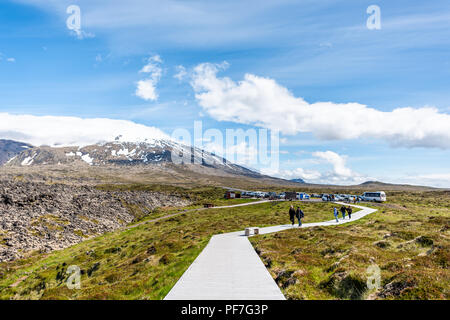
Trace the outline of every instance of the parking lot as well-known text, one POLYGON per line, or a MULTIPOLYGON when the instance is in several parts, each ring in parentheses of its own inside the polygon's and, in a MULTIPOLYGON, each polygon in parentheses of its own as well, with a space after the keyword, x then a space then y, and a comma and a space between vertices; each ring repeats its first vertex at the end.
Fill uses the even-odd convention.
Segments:
POLYGON ((254 198, 274 200, 278 199, 281 200, 287 200, 308 201, 312 202, 323 201, 338 201, 350 203, 371 202, 369 201, 382 202, 386 201, 386 195, 384 191, 370 192, 365 192, 361 195, 339 194, 309 194, 305 192, 294 192, 290 191, 277 193, 276 192, 258 191, 247 191, 243 190, 239 191, 229 190, 225 193, 225 198, 229 199, 240 198, 254 198))

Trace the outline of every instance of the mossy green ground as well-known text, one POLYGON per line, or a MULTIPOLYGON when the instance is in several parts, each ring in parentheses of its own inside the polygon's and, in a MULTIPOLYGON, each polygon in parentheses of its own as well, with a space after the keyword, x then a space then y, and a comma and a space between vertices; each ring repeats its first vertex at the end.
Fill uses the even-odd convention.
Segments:
MULTIPOLYGON (((148 221, 138 226, 125 231, 118 231, 90 239, 66 249, 46 254, 34 253, 30 257, 12 262, 0 264, 0 299, 162 299, 206 245, 212 235, 219 233, 241 230, 248 226, 265 226, 289 223, 287 210, 291 202, 272 202, 232 208, 200 210, 187 212, 180 215, 155 222, 148 221), (70 265, 78 265, 82 269, 81 290, 69 290, 65 284, 69 275, 65 272, 70 265)), ((300 203, 306 215, 305 222, 319 221, 332 219, 332 204, 322 204, 300 203)))
POLYGON ((450 192, 435 192, 413 193, 399 192, 389 196, 389 203, 370 205, 376 207, 379 211, 360 220, 349 224, 324 228, 296 229, 278 233, 252 237, 251 242, 288 299, 449 299, 450 279, 449 263, 450 235, 449 231, 450 219, 450 192), (375 264, 380 268, 381 288, 369 290, 366 279, 372 274, 366 272, 368 267, 375 264))
MULTIPOLYGON (((450 275, 449 268, 450 192, 394 192, 388 194, 388 203, 371 205, 380 210, 360 220, 345 225, 323 228, 297 229, 249 238, 260 256, 288 299, 363 299, 367 298, 394 299, 449 299, 450 275), (367 266, 377 264, 381 270, 381 287, 378 291, 366 289, 367 266)), ((205 246, 213 234, 241 230, 248 226, 265 226, 289 223, 287 211, 291 203, 273 202, 233 208, 188 211, 177 216, 153 222, 145 220, 177 212, 181 208, 162 208, 150 214, 141 224, 128 230, 109 233, 83 242, 67 249, 45 254, 35 253, 24 259, 0 264, 0 299, 162 299, 205 246), (66 270, 71 265, 77 265, 82 269, 81 290, 69 290, 66 285, 66 270)), ((187 209, 197 209, 204 201, 233 204, 237 201, 226 202, 222 199, 223 189, 176 189, 168 192, 189 192, 194 204, 187 209)), ((305 215, 304 223, 331 220, 333 203, 300 203, 305 215)), ((131 188, 155 191, 153 186, 149 187, 136 185, 131 188)))

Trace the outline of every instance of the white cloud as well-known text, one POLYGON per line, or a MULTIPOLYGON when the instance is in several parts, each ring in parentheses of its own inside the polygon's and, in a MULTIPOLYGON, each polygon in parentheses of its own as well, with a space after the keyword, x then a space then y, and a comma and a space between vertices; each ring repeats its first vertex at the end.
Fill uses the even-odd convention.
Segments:
POLYGON ((145 80, 141 80, 137 82, 137 84, 136 95, 141 98, 145 100, 153 100, 153 101, 157 100, 158 96, 156 92, 156 88, 154 83, 151 79, 147 79, 145 80))
POLYGON ((121 141, 152 141, 152 139, 171 139, 165 133, 155 127, 151 127, 125 120, 119 120, 103 118, 82 118, 76 117, 54 116, 14 115, 7 113, 0 113, 0 138, 16 140, 28 143, 37 146, 43 145, 58 146, 82 146, 101 142, 114 141, 116 137, 121 136, 121 141))
POLYGON ((181 65, 179 65, 177 66, 176 67, 177 72, 174 76, 174 78, 179 79, 177 80, 181 81, 186 77, 187 73, 185 67, 181 65))
POLYGON ((103 37, 108 37, 113 44, 120 40, 121 50, 132 50, 138 43, 142 45, 142 51, 149 47, 155 47, 162 43, 169 44, 183 44, 183 47, 201 46, 228 43, 234 44, 238 43, 247 44, 261 38, 269 32, 273 36, 280 37, 279 28, 274 29, 275 20, 271 9, 280 6, 280 1, 268 0, 263 3, 259 2, 257 6, 247 1, 233 0, 223 2, 209 1, 188 1, 170 0, 166 1, 150 0, 108 0, 106 6, 103 1, 89 0, 66 1, 58 0, 15 0, 13 1, 38 7, 65 19, 67 15, 65 10, 68 5, 74 2, 82 8, 82 27, 101 32, 103 37), (270 18, 273 23, 260 23, 270 18), (131 46, 130 38, 134 42, 131 46), (255 25, 251 22, 260 22, 255 25))
POLYGON ((427 179, 444 180, 450 181, 450 173, 444 173, 440 174, 425 174, 417 176, 418 178, 427 179))
POLYGON ((268 171, 262 171, 266 174, 272 175, 286 179, 291 179, 300 178, 309 183, 328 184, 345 185, 356 184, 373 179, 353 171, 346 166, 346 156, 340 155, 332 151, 318 151, 312 153, 312 156, 317 159, 332 165, 332 171, 321 172, 317 170, 312 170, 301 168, 297 168, 290 170, 268 171))
POLYGON ((227 77, 218 78, 217 74, 224 65, 205 63, 195 67, 191 82, 197 100, 201 107, 213 118, 220 121, 228 121, 259 126, 277 130, 285 134, 294 135, 300 132, 310 132, 320 139, 325 140, 366 139, 383 139, 393 146, 402 147, 434 147, 446 149, 450 148, 450 115, 431 107, 415 108, 408 107, 395 109, 389 112, 380 111, 358 103, 345 103, 319 102, 310 104, 303 99, 296 97, 284 87, 278 84, 275 80, 250 74, 245 75, 244 80, 236 82, 227 77))
POLYGON ((333 47, 333 44, 329 42, 323 42, 319 44, 320 47, 331 48, 333 47))
POLYGON ((270 169, 262 169, 261 171, 262 173, 267 175, 279 177, 285 179, 295 179, 300 178, 304 180, 309 183, 314 183, 314 181, 318 181, 321 179, 322 175, 319 171, 315 170, 309 170, 301 168, 296 168, 292 170, 282 170, 274 171, 270 169))
POLYGON ((450 173, 416 174, 397 176, 374 177, 359 173, 352 170, 346 165, 347 156, 338 154, 332 151, 319 152, 312 152, 313 159, 309 160, 316 160, 323 161, 332 166, 332 170, 327 171, 323 171, 300 168, 277 170, 263 169, 261 173, 286 179, 293 179, 300 178, 304 180, 308 183, 342 185, 354 185, 362 183, 366 181, 378 181, 396 184, 406 184, 444 188, 450 188, 450 173))
POLYGON ((11 63, 15 63, 16 61, 17 60, 13 57, 5 57, 5 56, 1 51, 0 54, 0 61, 4 60, 11 63))
POLYGON ((348 177, 350 177, 354 175, 354 174, 351 169, 347 168, 346 165, 346 161, 345 157, 338 154, 332 151, 328 151, 322 152, 318 151, 313 153, 313 156, 326 161, 327 162, 333 165, 333 169, 335 174, 339 176, 348 177))
POLYGON ((450 188, 450 173, 433 173, 431 174, 421 174, 411 175, 407 177, 400 177, 390 180, 387 177, 386 180, 393 183, 403 183, 417 185, 421 185, 437 187, 442 188, 450 188))
POLYGON ((162 61, 159 55, 154 55, 154 56, 147 58, 147 64, 138 72, 148 74, 148 78, 141 80, 137 82, 137 88, 135 94, 139 97, 145 100, 150 100, 154 101, 158 99, 158 95, 156 91, 156 87, 161 77, 162 73, 162 69, 160 65, 162 61))
POLYGON ((162 63, 162 60, 159 55, 155 55, 151 57, 150 56, 147 60, 147 64, 139 71, 142 73, 149 73, 153 76, 161 76, 162 69, 157 65, 162 63))
POLYGON ((206 140, 202 143, 204 150, 205 150, 213 153, 218 156, 225 158, 229 161, 244 166, 251 166, 257 164, 258 158, 258 151, 255 146, 251 146, 246 141, 242 141, 239 143, 231 145, 226 145, 225 147, 219 143, 210 140, 206 140))

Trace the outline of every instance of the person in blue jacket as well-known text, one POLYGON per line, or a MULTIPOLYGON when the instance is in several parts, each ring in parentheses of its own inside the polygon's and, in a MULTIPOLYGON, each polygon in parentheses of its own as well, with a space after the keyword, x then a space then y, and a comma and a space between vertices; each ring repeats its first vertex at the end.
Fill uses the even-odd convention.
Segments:
POLYGON ((339 223, 338 214, 338 210, 335 206, 334 208, 334 215, 337 223, 338 221, 339 223))
POLYGON ((304 214, 302 210, 301 211, 300 207, 297 207, 296 212, 296 216, 298 220, 299 224, 298 226, 300 227, 302 224, 301 220, 304 216, 304 214))

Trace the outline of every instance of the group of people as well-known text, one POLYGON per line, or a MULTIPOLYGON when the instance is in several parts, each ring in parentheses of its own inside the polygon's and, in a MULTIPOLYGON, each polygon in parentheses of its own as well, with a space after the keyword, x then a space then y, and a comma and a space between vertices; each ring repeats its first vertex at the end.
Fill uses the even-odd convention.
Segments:
MULTIPOLYGON (((295 218, 297 218, 299 227, 303 225, 301 221, 304 217, 304 213, 300 208, 298 205, 296 210, 293 205, 291 205, 289 210, 289 214, 290 220, 293 226, 295 223, 295 218)), ((340 208, 341 216, 342 214, 342 219, 345 219, 346 214, 347 212, 347 214, 350 220, 351 219, 352 211, 352 207, 350 206, 347 207, 343 206, 340 208)), ((335 206, 334 209, 334 216, 336 220, 336 222, 339 222, 339 211, 335 206)))
POLYGON ((295 222, 295 218, 299 219, 298 220, 298 226, 300 227, 302 224, 301 219, 304 218, 304 213, 297 205, 297 210, 296 208, 295 210, 293 205, 291 205, 289 211, 290 220, 292 223, 293 226, 295 222))
MULTIPOLYGON (((348 207, 342 206, 340 209, 340 211, 342 215, 342 219, 345 219, 346 212, 348 214, 349 218, 350 219, 351 219, 352 209, 349 205, 348 207)), ((338 221, 339 223, 339 217, 338 219, 339 214, 338 210, 335 206, 334 208, 334 215, 337 223, 338 221)))

